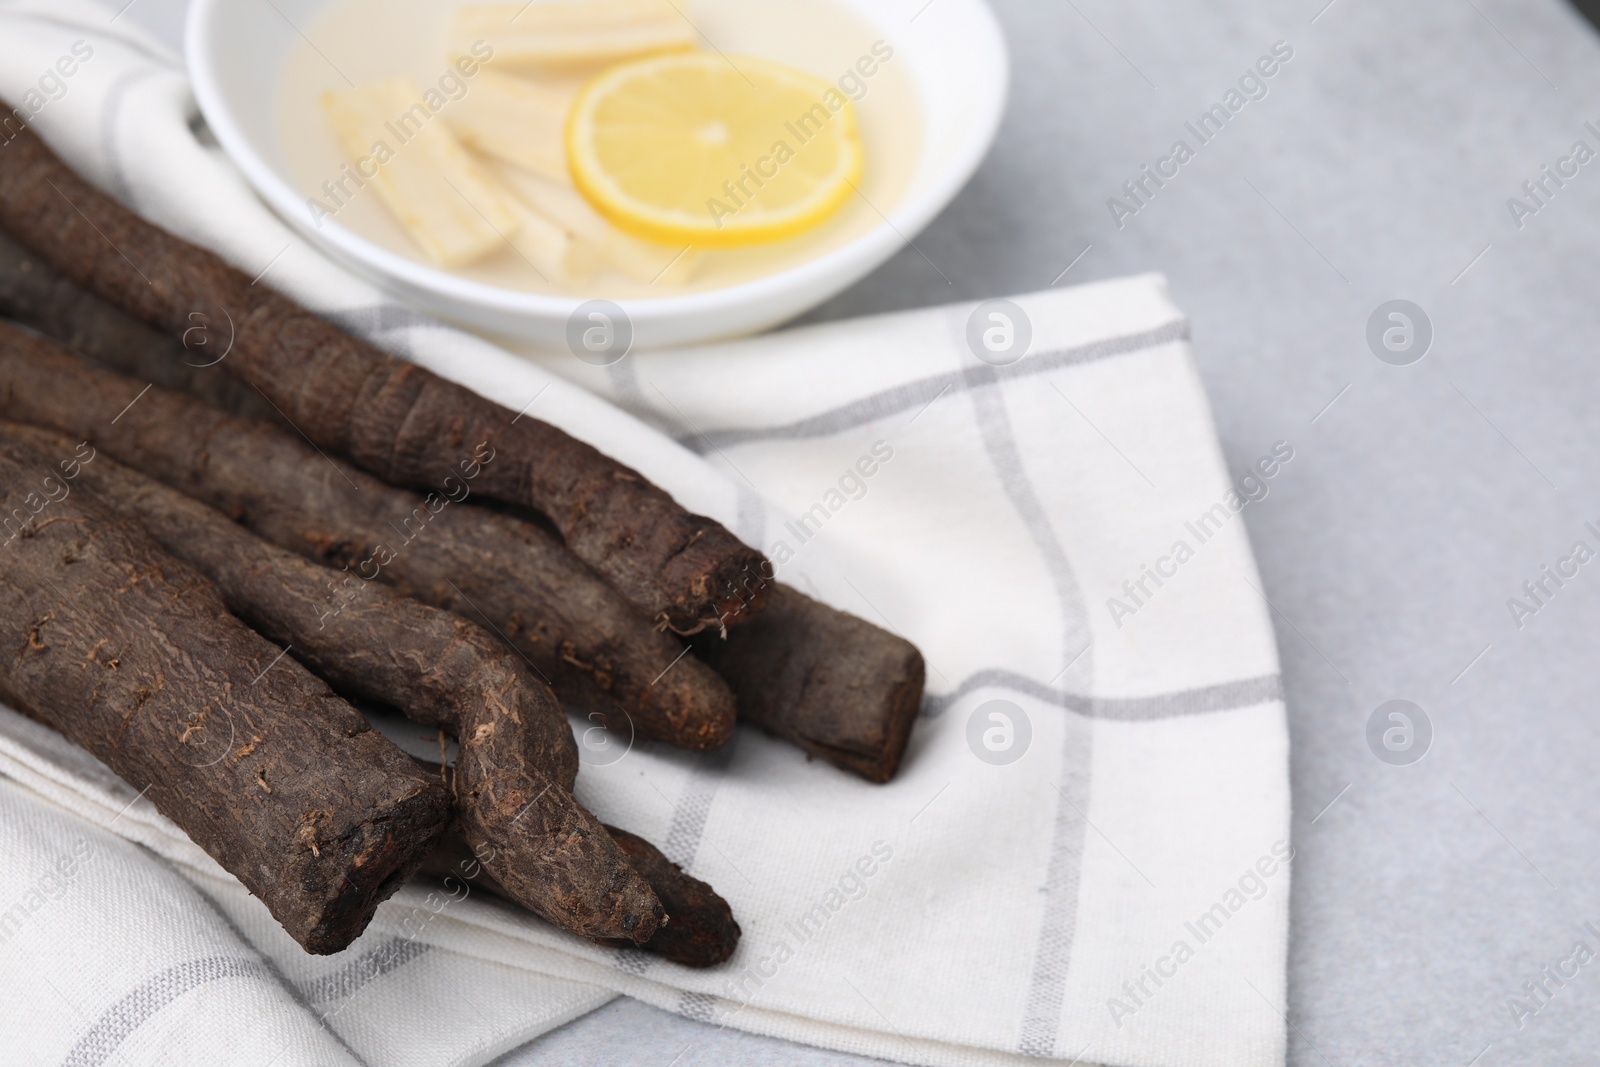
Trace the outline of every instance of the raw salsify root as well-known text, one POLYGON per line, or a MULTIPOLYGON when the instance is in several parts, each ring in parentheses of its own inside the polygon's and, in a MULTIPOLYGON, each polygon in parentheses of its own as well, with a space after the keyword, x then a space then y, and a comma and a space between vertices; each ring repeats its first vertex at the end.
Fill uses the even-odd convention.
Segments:
MULTIPOLYGON (((319 616, 328 571, 267 543, 197 501, 101 456, 80 471, 77 485, 148 533, 156 543, 212 580, 231 611, 350 697, 386 703, 426 725, 441 726, 459 738, 455 796, 456 824, 472 848, 492 850, 491 872, 514 900, 560 927, 590 937, 646 941, 664 919, 661 903, 599 823, 570 794, 578 768, 576 747, 565 714, 547 687, 536 680, 514 652, 468 620, 411 600, 379 584, 363 588, 334 620, 319 616)), ((0 437, 47 455, 71 451, 71 439, 31 427, 0 422, 0 437)))
POLYGON ((760 612, 765 592, 745 582, 771 565, 711 518, 690 514, 646 478, 548 423, 508 410, 421 367, 394 358, 253 280, 218 257, 141 219, 82 179, 27 128, 0 140, 0 216, 10 234, 63 275, 141 320, 178 338, 193 327, 196 313, 226 329, 228 371, 260 391, 285 418, 322 448, 344 455, 389 483, 428 490, 455 472, 452 451, 485 442, 499 458, 486 467, 477 491, 510 504, 534 507, 550 519, 570 549, 651 619, 682 634, 737 625, 760 612))
POLYGON ((423 602, 483 621, 520 652, 565 701, 645 738, 699 751, 717 748, 731 736, 736 717, 734 696, 720 677, 645 619, 552 537, 531 523, 452 502, 474 491, 484 467, 466 449, 455 474, 426 498, 388 485, 320 453, 286 429, 226 413, 197 399, 98 368, 52 342, 0 321, 0 417, 52 428, 92 443, 114 458, 226 513, 266 540, 318 562, 348 568, 326 576, 319 604, 321 613, 335 619, 346 600, 377 579, 423 602))
POLYGON ((288 933, 310 953, 337 953, 363 932, 374 911, 421 863, 445 828, 449 807, 447 793, 322 681, 229 613, 218 590, 194 569, 163 551, 140 529, 79 489, 85 473, 110 464, 89 446, 59 437, 43 439, 0 431, 0 648, 0 697, 97 756, 262 900, 288 933))

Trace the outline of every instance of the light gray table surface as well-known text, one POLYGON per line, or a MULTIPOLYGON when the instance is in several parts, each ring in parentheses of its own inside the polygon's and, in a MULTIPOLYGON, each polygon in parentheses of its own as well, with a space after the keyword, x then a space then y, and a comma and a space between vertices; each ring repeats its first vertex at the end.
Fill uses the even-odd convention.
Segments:
MULTIPOLYGON (((1585 566, 1519 628, 1506 602, 1581 539, 1600 550, 1600 450, 1594 445, 1600 387, 1600 159, 1586 165, 1518 228, 1506 201, 1581 140, 1600 150, 1600 41, 1561 0, 996 0, 1014 67, 1010 106, 992 155, 950 209, 885 267, 807 317, 808 321, 1020 292, 1149 270, 1163 270, 1187 315, 1229 463, 1241 469, 1281 438, 1297 456, 1246 518, 1277 625, 1290 713, 1296 847, 1289 967, 1291 1064, 1339 1066, 1594 1063, 1600 1043, 1600 960, 1583 968, 1519 1029, 1506 1001, 1583 939, 1599 953, 1600 891, 1600 656, 1600 560, 1585 566), (1293 59, 1120 230, 1105 203, 1185 132, 1277 40, 1293 47, 1293 59), (1368 715, 1394 697, 1421 705, 1434 727, 1430 751, 1410 767, 1380 763, 1365 741, 1368 715), (1409 367, 1380 363, 1365 341, 1369 315, 1395 297, 1420 304, 1434 327, 1432 350, 1409 367)), ((837 1064, 869 1062, 699 1025, 624 999, 505 1056, 501 1064, 837 1064)), ((140 0, 128 14, 176 39, 182 0, 140 0)))

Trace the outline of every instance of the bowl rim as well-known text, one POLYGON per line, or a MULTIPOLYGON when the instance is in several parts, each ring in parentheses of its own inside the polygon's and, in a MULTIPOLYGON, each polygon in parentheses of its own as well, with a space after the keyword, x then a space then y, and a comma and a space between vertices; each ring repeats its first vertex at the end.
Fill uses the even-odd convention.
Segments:
MULTIPOLYGON (((800 290, 821 293, 807 308, 834 293, 826 283, 866 261, 879 266, 934 219, 970 180, 996 138, 1009 94, 1009 55, 998 19, 985 0, 942 0, 978 20, 983 40, 967 39, 987 49, 987 63, 996 73, 949 161, 918 189, 915 185, 887 215, 874 209, 882 221, 861 235, 821 255, 767 275, 715 289, 656 297, 625 296, 614 301, 638 324, 690 316, 718 316, 800 290)), ((453 303, 517 317, 564 319, 593 296, 543 293, 511 289, 461 277, 390 251, 335 222, 313 224, 304 219, 303 196, 258 152, 227 104, 220 73, 206 44, 216 24, 239 8, 228 0, 192 0, 185 24, 185 58, 191 85, 202 115, 221 146, 275 213, 313 244, 323 243, 348 263, 359 265, 411 291, 428 293, 453 303)))

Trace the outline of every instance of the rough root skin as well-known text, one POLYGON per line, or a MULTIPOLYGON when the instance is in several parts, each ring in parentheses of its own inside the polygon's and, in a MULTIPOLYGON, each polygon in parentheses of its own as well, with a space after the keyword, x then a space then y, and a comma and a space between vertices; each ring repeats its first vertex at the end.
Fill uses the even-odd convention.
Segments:
MULTIPOLYGON (((680 656, 682 643, 662 634, 540 527, 489 510, 391 488, 366 473, 320 454, 289 431, 217 410, 202 401, 99 368, 47 341, 0 321, 0 417, 48 427, 92 442, 114 458, 228 514, 262 538, 319 563, 348 568, 323 587, 320 611, 331 612, 371 575, 420 601, 490 623, 553 686, 566 703, 608 713, 621 708, 639 737, 701 751, 717 748, 731 736, 736 717, 734 696, 725 682, 700 660, 680 656)), ((451 485, 470 491, 476 480, 462 478, 451 485)))
POLYGON ((642 948, 689 967, 705 968, 724 962, 732 956, 742 933, 727 902, 713 891, 711 887, 686 873, 646 840, 619 828, 607 826, 607 830, 633 866, 652 886, 672 917, 672 922, 659 930, 642 948))
POLYGON ((775 583, 765 612, 749 624, 730 632, 725 641, 706 636, 697 640, 697 651, 731 684, 739 701, 739 716, 837 766, 877 783, 887 782, 896 774, 921 704, 926 667, 919 651, 904 639, 775 583))
MULTIPOLYGON (((258 539, 213 510, 102 456, 80 470, 76 485, 140 526, 161 546, 215 582, 227 607, 347 694, 395 706, 419 722, 447 728, 459 740, 456 822, 513 899, 563 928, 590 937, 649 939, 664 914, 661 903, 596 820, 570 794, 578 769, 577 750, 565 714, 549 689, 532 676, 514 653, 481 628, 455 615, 417 603, 381 585, 364 584, 333 618, 320 614, 331 572, 258 539)), ((0 422, 0 436, 46 455, 71 455, 72 441, 46 431, 0 422)))
POLYGON ((119 372, 170 389, 187 392, 235 414, 275 422, 287 428, 274 408, 255 390, 212 361, 220 357, 225 335, 213 336, 206 326, 189 335, 190 347, 134 319, 73 283, 0 230, 0 315, 14 319, 119 372))
MULTIPOLYGON (((735 950, 742 933, 728 905, 710 886, 683 872, 654 847, 636 835, 609 825, 605 829, 636 871, 647 880, 672 918, 641 944, 633 939, 597 939, 598 943, 621 948, 631 946, 688 967, 705 968, 727 961, 735 950)), ((462 885, 513 900, 458 832, 447 833, 418 874, 444 880, 447 891, 459 892, 462 885)))
POLYGON ((215 587, 80 489, 63 461, 83 461, 80 473, 93 469, 92 451, 31 448, 0 431, 0 515, 13 520, 0 536, 0 697, 92 752, 146 797, 266 904, 288 933, 311 953, 337 953, 363 931, 377 906, 417 868, 444 829, 449 810, 446 793, 315 676, 229 614, 215 587))
POLYGON ((387 482, 429 489, 454 472, 455 451, 485 441, 499 458, 487 465, 478 491, 509 503, 534 507, 549 517, 573 551, 648 616, 683 634, 742 622, 762 608, 762 594, 745 595, 740 576, 771 571, 767 562, 712 519, 690 514, 642 476, 546 422, 513 413, 459 386, 352 337, 206 252, 144 221, 86 183, 27 129, 0 143, 0 217, 14 237, 66 277, 152 326, 180 338, 198 312, 231 324, 233 347, 225 363, 232 374, 253 386, 321 448, 347 456, 387 482))

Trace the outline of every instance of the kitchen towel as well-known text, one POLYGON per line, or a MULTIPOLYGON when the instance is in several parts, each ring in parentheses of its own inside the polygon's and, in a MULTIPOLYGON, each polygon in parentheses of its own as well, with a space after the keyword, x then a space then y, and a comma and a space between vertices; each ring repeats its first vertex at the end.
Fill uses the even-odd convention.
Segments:
POLYGON ((622 993, 705 1022, 916 1064, 1001 1064, 1042 1057, 1067 1062, 1186 1067, 1282 1064, 1290 867, 1287 731, 1269 605, 1251 556, 1243 517, 1295 455, 1284 442, 1235 470, 1223 464, 1182 316, 1157 275, 831 324, 589 366, 566 354, 516 355, 394 302, 316 252, 256 199, 199 123, 179 60, 91 0, 0 4, 0 92, 71 164, 136 210, 393 352, 592 441, 769 554, 784 582, 913 640, 928 658, 928 693, 899 779, 871 786, 750 729, 711 758, 637 744, 584 766, 577 793, 602 819, 645 835, 728 898, 745 931, 738 953, 725 966, 699 972, 566 936, 463 883, 404 887, 351 948, 333 957, 305 956, 250 896, 131 787, 50 731, 0 709, 0 1039, 27 1063, 479 1064, 622 993))

